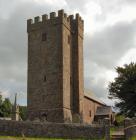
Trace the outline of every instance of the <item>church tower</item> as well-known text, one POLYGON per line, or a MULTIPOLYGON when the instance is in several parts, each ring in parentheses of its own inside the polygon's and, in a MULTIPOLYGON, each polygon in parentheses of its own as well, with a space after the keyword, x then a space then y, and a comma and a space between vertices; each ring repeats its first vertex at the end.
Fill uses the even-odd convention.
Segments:
POLYGON ((65 122, 72 121, 72 114, 77 113, 82 114, 82 109, 83 87, 83 21, 77 13, 75 18, 72 16, 67 16, 63 10, 58 11, 58 15, 54 12, 50 13, 50 17, 48 19, 48 15, 43 15, 41 21, 39 17, 35 17, 34 20, 30 19, 27 21, 28 43, 28 81, 27 85, 28 107, 28 118, 31 120, 38 118, 42 120, 43 118, 50 122, 65 122))

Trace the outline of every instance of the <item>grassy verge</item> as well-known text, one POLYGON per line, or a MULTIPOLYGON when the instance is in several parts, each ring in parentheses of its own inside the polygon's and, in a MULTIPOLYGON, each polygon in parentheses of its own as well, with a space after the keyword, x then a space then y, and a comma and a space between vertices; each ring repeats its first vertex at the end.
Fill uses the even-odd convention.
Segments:
MULTIPOLYGON (((0 140, 106 140, 104 139, 66 139, 52 138, 32 138, 24 137, 20 137, 6 136, 0 136, 0 140)), ((134 139, 133 138, 133 140, 134 140, 134 139)))
POLYGON ((136 136, 132 136, 134 137, 130 138, 130 140, 136 140, 136 136))
MULTIPOLYGON (((32 138, 24 137, 20 137, 6 136, 0 136, 0 140, 64 140, 64 139, 50 138, 32 138)), ((66 138, 65 140, 67 140, 66 138)), ((70 139, 69 138, 69 140, 70 140, 70 139)))
POLYGON ((116 128, 115 127, 111 127, 110 130, 110 137, 113 133, 114 132, 116 131, 116 128))

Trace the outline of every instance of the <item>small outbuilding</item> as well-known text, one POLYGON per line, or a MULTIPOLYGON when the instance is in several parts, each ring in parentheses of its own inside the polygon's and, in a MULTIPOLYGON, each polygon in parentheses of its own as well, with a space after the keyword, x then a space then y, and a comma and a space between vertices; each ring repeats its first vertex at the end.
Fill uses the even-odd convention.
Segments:
POLYGON ((98 98, 90 91, 89 90, 85 90, 84 93, 84 103, 83 116, 83 120, 84 122, 89 124, 94 122, 98 122, 96 123, 103 121, 104 118, 109 118, 111 122, 112 123, 114 119, 115 116, 112 110, 112 107, 110 106, 108 106, 98 98))
POLYGON ((94 117, 94 121, 99 122, 100 122, 105 118, 109 118, 111 123, 112 124, 115 118, 115 114, 112 110, 111 106, 99 106, 99 108, 98 106, 94 117))

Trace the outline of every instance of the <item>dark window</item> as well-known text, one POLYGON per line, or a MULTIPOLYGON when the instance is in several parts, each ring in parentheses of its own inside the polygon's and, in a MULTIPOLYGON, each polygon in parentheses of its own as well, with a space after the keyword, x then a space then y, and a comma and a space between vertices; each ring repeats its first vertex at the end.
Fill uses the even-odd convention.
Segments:
POLYGON ((71 42, 71 39, 69 34, 68 36, 68 44, 72 43, 71 42))
POLYGON ((47 113, 42 113, 41 116, 41 120, 43 121, 47 121, 47 113))
POLYGON ((44 80, 43 78, 44 82, 46 82, 47 78, 46 80, 46 76, 44 76, 44 80))
POLYGON ((90 118, 92 114, 91 113, 91 109, 89 112, 90 118))
POLYGON ((47 39, 47 37, 46 33, 43 33, 42 36, 42 41, 46 41, 47 39))

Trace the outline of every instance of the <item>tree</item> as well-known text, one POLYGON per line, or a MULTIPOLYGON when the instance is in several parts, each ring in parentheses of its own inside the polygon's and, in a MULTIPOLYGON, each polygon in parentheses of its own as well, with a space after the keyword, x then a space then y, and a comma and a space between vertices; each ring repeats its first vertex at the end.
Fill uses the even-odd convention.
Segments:
POLYGON ((9 99, 7 98, 6 97, 3 101, 2 96, 1 94, 0 97, 0 117, 10 117, 12 112, 12 105, 9 99))
POLYGON ((20 106, 19 109, 21 119, 25 121, 27 118, 27 107, 25 106, 20 106))
POLYGON ((117 67, 116 70, 117 74, 118 72, 118 77, 115 78, 115 81, 110 83, 109 86, 109 98, 119 99, 119 102, 118 102, 114 105, 120 109, 120 113, 126 115, 124 116, 132 117, 136 116, 136 63, 131 63, 129 64, 127 66, 127 64, 122 67, 117 67))
POLYGON ((6 97, 2 104, 2 107, 3 117, 11 117, 12 109, 12 105, 9 99, 7 98, 6 97))
POLYGON ((0 117, 3 117, 2 106, 2 95, 0 95, 0 117))
MULTIPOLYGON (((12 113, 12 109, 14 105, 12 105, 12 104, 9 99, 10 98, 5 98, 3 101, 2 96, 1 94, 0 96, 0 117, 11 117, 12 113)), ((19 106, 19 113, 21 114, 19 114, 22 119, 22 120, 26 120, 27 118, 27 107, 25 106, 19 106)))

